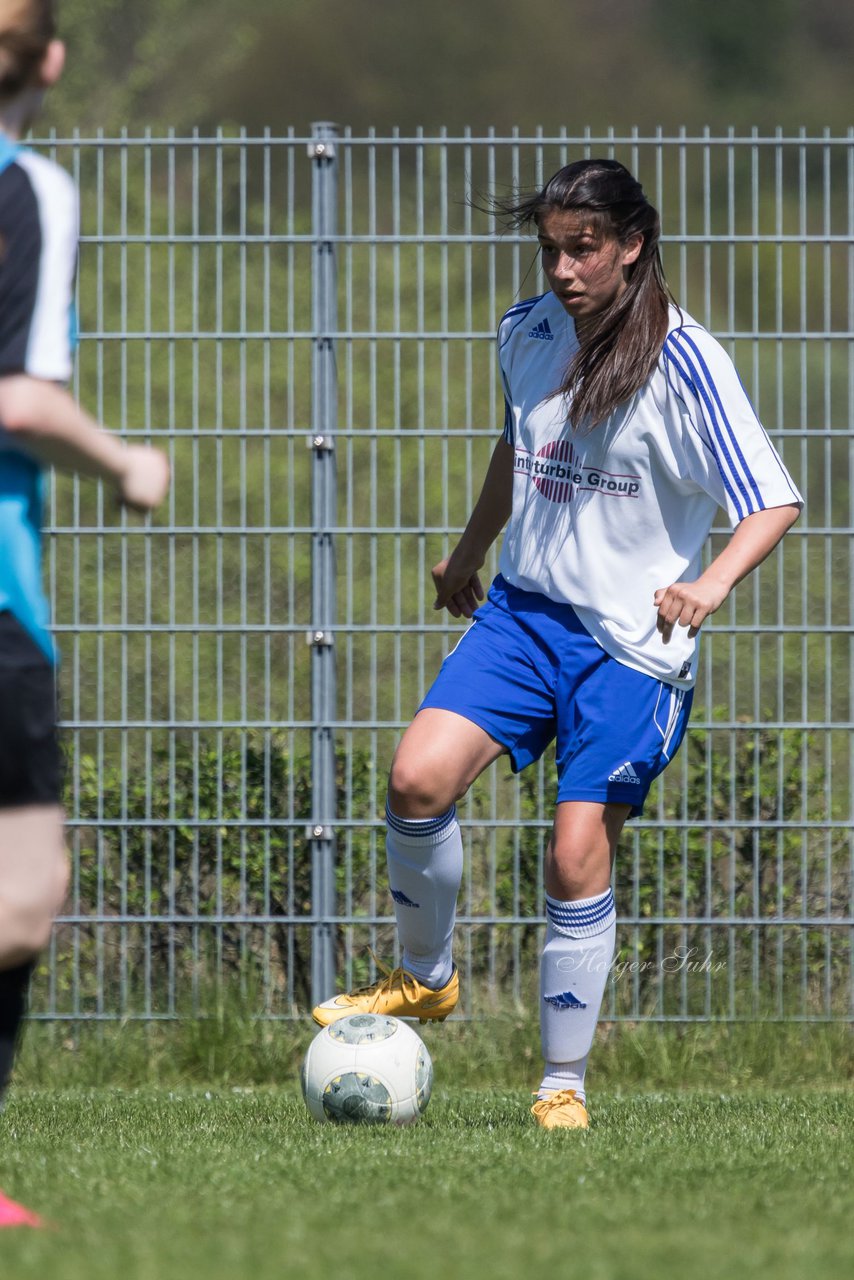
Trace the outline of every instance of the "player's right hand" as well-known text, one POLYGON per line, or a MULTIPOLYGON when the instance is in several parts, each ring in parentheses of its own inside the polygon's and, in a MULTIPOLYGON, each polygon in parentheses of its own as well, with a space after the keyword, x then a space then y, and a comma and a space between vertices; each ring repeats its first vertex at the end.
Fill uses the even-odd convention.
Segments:
POLYGON ((437 564, 432 570, 432 576, 437 595, 433 607, 435 611, 446 607, 454 618, 462 617, 471 618, 485 594, 478 573, 463 565, 454 562, 456 553, 437 564))
POLYGON ((145 445, 128 445, 124 454, 124 469, 119 480, 119 496, 122 503, 132 509, 143 513, 153 510, 162 502, 168 492, 170 480, 170 466, 168 458, 162 450, 145 445))

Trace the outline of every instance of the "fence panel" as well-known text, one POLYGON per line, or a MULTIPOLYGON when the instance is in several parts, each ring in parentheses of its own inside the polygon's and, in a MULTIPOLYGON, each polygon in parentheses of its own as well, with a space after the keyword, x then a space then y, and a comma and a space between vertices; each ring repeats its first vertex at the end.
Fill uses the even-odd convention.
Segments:
MULTIPOLYGON (((747 580, 708 625, 690 738, 625 836, 615 873, 620 947, 605 1011, 609 1019, 851 1018, 854 1005, 852 786, 852 496, 854 492, 854 149, 851 136, 355 137, 343 130, 334 141, 337 231, 319 230, 311 188, 318 136, 53 139, 41 145, 72 171, 81 189, 80 347, 76 386, 84 402, 125 436, 162 443, 174 464, 169 506, 147 523, 119 512, 92 483, 58 479, 51 490, 46 535, 50 597, 63 661, 60 685, 69 764, 68 811, 74 870, 71 898, 38 981, 37 1017, 162 1019, 211 1010, 221 983, 233 984, 262 1017, 303 1014, 332 962, 345 986, 375 974, 368 947, 392 959, 396 943, 385 881, 381 819, 385 776, 396 740, 461 627, 432 611, 428 569, 450 549, 472 506, 503 417, 494 346, 495 325, 509 304, 544 290, 530 237, 499 233, 478 195, 538 183, 569 158, 613 154, 635 171, 662 215, 664 264, 677 300, 731 350, 753 402, 807 498, 806 512, 780 551, 747 580), (318 349, 337 360, 334 448, 334 506, 318 490, 318 349), (334 556, 331 647, 318 654, 318 571, 328 574, 334 556), (321 242, 335 262, 333 305, 321 334, 316 290, 321 242), (334 886, 317 874, 319 852, 334 853, 334 886), (333 832, 327 831, 319 794, 338 799, 333 832)), ((555 792, 552 754, 519 778, 499 761, 459 805, 467 851, 457 947, 469 1015, 532 995, 543 920, 542 860, 555 792)))

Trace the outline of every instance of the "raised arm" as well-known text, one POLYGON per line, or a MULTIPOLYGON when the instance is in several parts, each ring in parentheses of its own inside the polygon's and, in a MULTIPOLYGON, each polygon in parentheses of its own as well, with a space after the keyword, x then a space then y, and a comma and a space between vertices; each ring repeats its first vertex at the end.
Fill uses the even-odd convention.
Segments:
POLYGON ((734 587, 766 558, 798 518, 801 507, 794 504, 764 509, 748 515, 738 524, 726 546, 696 581, 675 583, 654 593, 654 604, 658 611, 657 627, 665 644, 669 642, 675 625, 687 626, 691 637, 696 635, 705 619, 722 605, 734 587))
POLYGON ((149 511, 161 502, 168 489, 170 474, 168 459, 161 450, 142 445, 127 445, 101 427, 82 409, 65 389, 54 383, 25 374, 11 374, 0 378, 0 449, 4 442, 43 463, 64 470, 105 480, 115 486, 120 501, 139 511, 149 511))
POLYGON ((452 616, 470 618, 485 594, 478 573, 484 562, 488 551, 509 518, 512 506, 514 447, 500 438, 493 453, 480 495, 459 542, 451 555, 433 568, 432 575, 437 594, 433 609, 447 608, 452 616))

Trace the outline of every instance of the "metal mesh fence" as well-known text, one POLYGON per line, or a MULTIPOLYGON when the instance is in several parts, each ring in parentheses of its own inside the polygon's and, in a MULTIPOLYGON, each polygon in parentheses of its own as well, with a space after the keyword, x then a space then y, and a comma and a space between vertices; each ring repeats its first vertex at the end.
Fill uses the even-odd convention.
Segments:
MULTIPOLYGON (((663 215, 665 268, 678 301, 728 347, 762 419, 807 498, 806 512, 779 552, 746 581, 707 627, 690 738, 624 836, 615 873, 619 950, 604 1014, 616 1019, 848 1018, 854 1006, 852 803, 852 429, 854 425, 854 137, 355 137, 318 125, 311 136, 53 139, 41 145, 73 173, 81 192, 79 395, 104 422, 169 450, 175 481, 167 507, 147 523, 121 513, 94 484, 58 478, 51 491, 46 538, 49 590, 63 662, 60 683, 67 750, 72 893, 35 991, 37 1017, 153 1019, 207 1011, 228 983, 263 1017, 294 1017, 331 986, 374 976, 369 948, 395 958, 380 817, 392 749, 460 627, 432 610, 428 570, 451 547, 473 504, 503 416, 494 347, 496 322, 514 300, 543 291, 531 239, 499 232, 477 195, 536 184, 569 158, 612 154, 632 168, 663 215)), ((553 757, 516 777, 499 761, 459 806, 467 853, 457 944, 468 1015, 526 998, 533 989, 543 916, 542 860, 554 798, 553 757)))

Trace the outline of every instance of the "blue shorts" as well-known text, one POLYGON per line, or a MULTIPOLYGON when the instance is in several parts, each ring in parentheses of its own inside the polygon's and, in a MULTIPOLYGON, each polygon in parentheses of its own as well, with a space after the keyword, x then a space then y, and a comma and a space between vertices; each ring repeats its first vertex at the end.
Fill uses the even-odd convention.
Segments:
POLYGON ((498 576, 468 630, 445 662, 420 707, 450 710, 477 724, 508 750, 514 773, 537 760, 555 738, 559 801, 582 800, 631 804, 631 817, 639 816, 651 785, 677 752, 687 726, 693 694, 624 665, 606 653, 583 626, 571 606, 550 601, 546 596, 514 587, 498 576))

